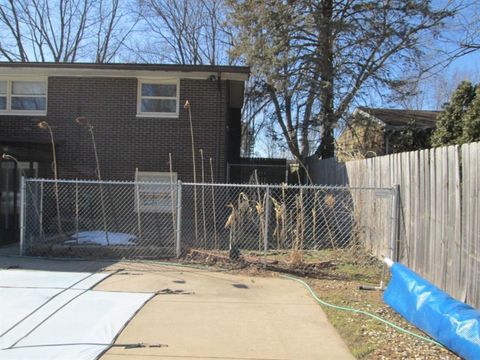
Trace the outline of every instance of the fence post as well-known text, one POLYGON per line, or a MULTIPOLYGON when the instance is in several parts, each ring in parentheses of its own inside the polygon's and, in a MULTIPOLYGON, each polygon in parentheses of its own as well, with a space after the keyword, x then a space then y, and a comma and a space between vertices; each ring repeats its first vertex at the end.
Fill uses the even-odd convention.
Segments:
POLYGON ((77 243, 78 245, 79 235, 79 201, 78 182, 78 178, 77 180, 76 178, 77 182, 75 182, 75 228, 77 243))
POLYGON ((25 247, 25 222, 26 200, 26 195, 25 190, 26 186, 25 182, 25 178, 22 174, 21 178, 20 193, 20 204, 21 202, 20 211, 20 255, 24 255, 26 254, 25 247))
POLYGON ((176 256, 178 259, 181 255, 181 238, 182 216, 182 182, 179 180, 177 183, 177 207, 176 212, 177 210, 176 241, 176 256))
POLYGON ((264 232, 264 268, 266 268, 266 262, 268 247, 268 231, 269 227, 270 207, 270 188, 267 184, 265 196, 266 197, 265 202, 266 202, 265 207, 265 213, 264 232))
POLYGON ((391 227, 390 242, 390 256, 393 261, 398 261, 398 254, 397 250, 398 248, 399 226, 399 217, 400 211, 399 213, 400 199, 400 188, 398 184, 393 186, 392 191, 391 227))
POLYGON ((44 184, 42 181, 40 184, 40 196, 39 203, 40 201, 39 208, 40 206, 39 213, 39 220, 38 218, 39 224, 39 236, 43 239, 41 240, 45 240, 45 234, 43 228, 43 206, 44 188, 44 184))
POLYGON ((135 171, 135 180, 134 184, 135 188, 135 195, 136 204, 135 204, 137 211, 137 227, 139 238, 140 241, 142 238, 141 216, 141 210, 140 193, 139 189, 138 172, 138 168, 136 168, 135 171))

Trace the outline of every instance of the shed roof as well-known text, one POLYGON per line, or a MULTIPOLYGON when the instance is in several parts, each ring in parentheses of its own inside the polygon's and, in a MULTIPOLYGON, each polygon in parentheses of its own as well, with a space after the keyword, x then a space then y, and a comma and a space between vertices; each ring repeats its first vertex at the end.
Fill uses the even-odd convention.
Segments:
POLYGON ((435 127, 436 119, 440 111, 411 110, 397 109, 359 107, 358 109, 376 118, 387 125, 394 126, 403 126, 408 125, 411 121, 415 121, 418 126, 429 128, 435 127))

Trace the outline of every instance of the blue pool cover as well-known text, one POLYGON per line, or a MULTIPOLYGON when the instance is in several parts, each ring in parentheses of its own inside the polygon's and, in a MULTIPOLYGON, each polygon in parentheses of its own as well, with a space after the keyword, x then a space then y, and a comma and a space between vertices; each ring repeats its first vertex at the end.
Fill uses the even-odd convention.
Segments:
POLYGON ((384 301, 411 323, 460 356, 467 360, 480 359, 480 311, 464 303, 454 299, 446 293, 424 279, 408 268, 395 262, 391 268, 392 277, 384 294, 384 301))

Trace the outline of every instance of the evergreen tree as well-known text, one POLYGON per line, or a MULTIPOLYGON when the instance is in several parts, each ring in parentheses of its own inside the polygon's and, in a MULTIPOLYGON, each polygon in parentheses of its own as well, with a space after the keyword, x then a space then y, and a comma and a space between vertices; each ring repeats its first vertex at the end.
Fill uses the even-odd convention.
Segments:
POLYGON ((463 143, 471 142, 480 141, 480 84, 478 84, 476 88, 475 96, 464 116, 463 123, 463 143))
POLYGON ((432 129, 424 129, 417 125, 416 121, 411 120, 406 127, 399 130, 393 130, 390 134, 390 145, 392 148, 394 153, 404 152, 409 151, 426 149, 431 147, 431 141, 432 129))
POLYGON ((475 97, 475 87, 468 81, 462 81, 453 94, 449 103, 445 104, 442 111, 437 118, 436 128, 432 136, 431 142, 433 146, 440 146, 457 144, 461 144, 463 141, 463 118, 470 105, 475 97))

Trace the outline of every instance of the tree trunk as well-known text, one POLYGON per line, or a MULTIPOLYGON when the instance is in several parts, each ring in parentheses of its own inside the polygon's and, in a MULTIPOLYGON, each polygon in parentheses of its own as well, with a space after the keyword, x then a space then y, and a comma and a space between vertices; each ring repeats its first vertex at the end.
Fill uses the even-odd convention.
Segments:
POLYGON ((321 52, 320 58, 321 66, 321 83, 320 94, 321 108, 320 112, 321 130, 321 142, 315 154, 323 158, 334 157, 334 141, 333 132, 336 120, 334 114, 334 82, 333 45, 334 41, 333 36, 332 20, 333 12, 333 0, 323 0, 321 6, 320 26, 321 52))

